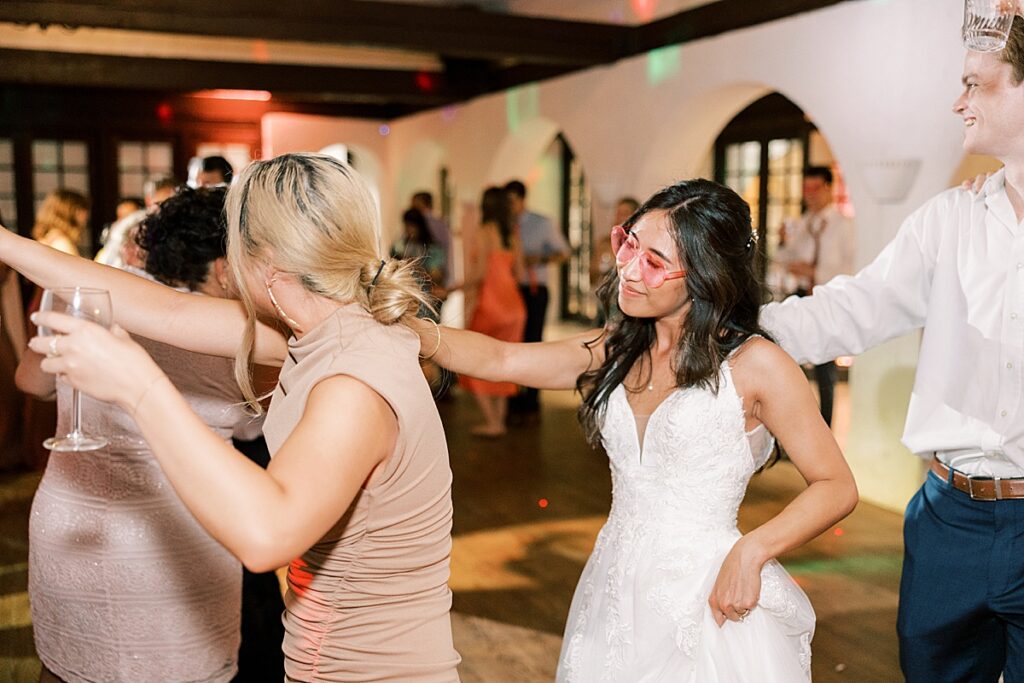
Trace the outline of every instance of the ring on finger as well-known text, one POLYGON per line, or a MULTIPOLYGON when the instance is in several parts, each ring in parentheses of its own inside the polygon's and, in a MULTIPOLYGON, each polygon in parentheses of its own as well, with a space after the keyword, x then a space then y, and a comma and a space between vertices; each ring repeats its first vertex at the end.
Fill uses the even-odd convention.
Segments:
POLYGON ((739 621, 743 621, 749 615, 750 611, 749 609, 743 609, 741 610, 737 610, 737 614, 739 618, 739 621))
POLYGON ((50 338, 49 345, 49 355, 53 357, 57 357, 61 355, 58 348, 58 343, 59 337, 54 336, 50 338))

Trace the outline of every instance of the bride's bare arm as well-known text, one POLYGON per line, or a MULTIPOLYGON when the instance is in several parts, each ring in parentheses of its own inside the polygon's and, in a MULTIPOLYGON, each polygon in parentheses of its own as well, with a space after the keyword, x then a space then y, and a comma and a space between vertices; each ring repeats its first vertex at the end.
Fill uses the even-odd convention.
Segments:
POLYGON ((429 321, 420 320, 413 326, 421 340, 421 353, 440 365, 453 371, 489 381, 505 381, 542 389, 573 389, 580 374, 601 364, 604 359, 603 330, 597 329, 584 332, 560 341, 529 343, 509 343, 475 332, 446 327, 437 327, 429 321))
MULTIPOLYGON (((0 259, 40 286, 46 288, 69 287, 94 287, 110 291, 116 321, 127 330, 136 334, 195 352, 226 357, 234 356, 243 334, 246 318, 245 307, 238 301, 199 296, 183 293, 114 268, 65 254, 29 239, 20 237, 0 227, 0 259)), ((281 365, 287 353, 286 340, 275 328, 257 323, 255 362, 265 365, 281 365)))

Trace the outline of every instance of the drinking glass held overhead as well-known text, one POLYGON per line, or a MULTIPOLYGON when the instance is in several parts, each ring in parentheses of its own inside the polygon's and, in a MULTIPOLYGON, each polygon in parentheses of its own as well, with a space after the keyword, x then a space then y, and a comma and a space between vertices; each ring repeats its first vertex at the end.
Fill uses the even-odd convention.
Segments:
POLYGON ((997 52, 1005 48, 1013 18, 1017 14, 1024 16, 1024 5, 1018 0, 965 0, 962 33, 964 46, 969 50, 977 52, 997 52))
MULTIPOLYGON (((91 321, 109 329, 112 322, 112 308, 110 294, 104 289, 74 287, 68 288, 46 289, 41 300, 40 310, 65 313, 74 317, 91 321)), ((72 395, 72 428, 69 433, 52 437, 44 441, 44 448, 55 451, 88 451, 100 449, 108 445, 108 441, 104 436, 83 433, 81 426, 81 396, 78 390, 74 389, 72 395)), ((59 342, 61 338, 48 329, 40 328, 40 336, 50 336, 48 356, 60 356, 59 342)))

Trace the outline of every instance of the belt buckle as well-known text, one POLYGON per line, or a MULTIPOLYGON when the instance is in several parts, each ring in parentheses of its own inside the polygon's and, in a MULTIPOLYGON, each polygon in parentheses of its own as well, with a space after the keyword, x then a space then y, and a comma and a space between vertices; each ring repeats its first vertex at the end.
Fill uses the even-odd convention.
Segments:
POLYGON ((968 475, 966 476, 968 483, 968 493, 971 500, 992 501, 1002 500, 1002 493, 1000 487, 1001 478, 997 477, 976 477, 968 475), (992 498, 984 498, 980 497, 980 492, 977 496, 973 489, 973 482, 976 480, 992 481, 994 485, 994 493, 992 498))

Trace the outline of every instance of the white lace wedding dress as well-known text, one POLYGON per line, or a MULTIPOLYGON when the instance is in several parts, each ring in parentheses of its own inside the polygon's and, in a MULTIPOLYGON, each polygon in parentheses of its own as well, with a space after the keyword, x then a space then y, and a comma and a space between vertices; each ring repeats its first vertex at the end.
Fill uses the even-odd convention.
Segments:
POLYGON ((650 417, 645 430, 632 411, 622 385, 610 395, 602 432, 612 471, 613 499, 611 510, 577 586, 568 618, 557 677, 561 683, 655 683, 791 683, 810 680, 810 645, 815 619, 809 600, 776 560, 763 568, 759 605, 741 622, 728 621, 719 629, 707 602, 724 557, 741 535, 736 526, 736 515, 751 476, 769 457, 774 441, 763 425, 747 434, 742 402, 735 389, 728 364, 724 363, 718 393, 696 388, 675 390, 650 417))

